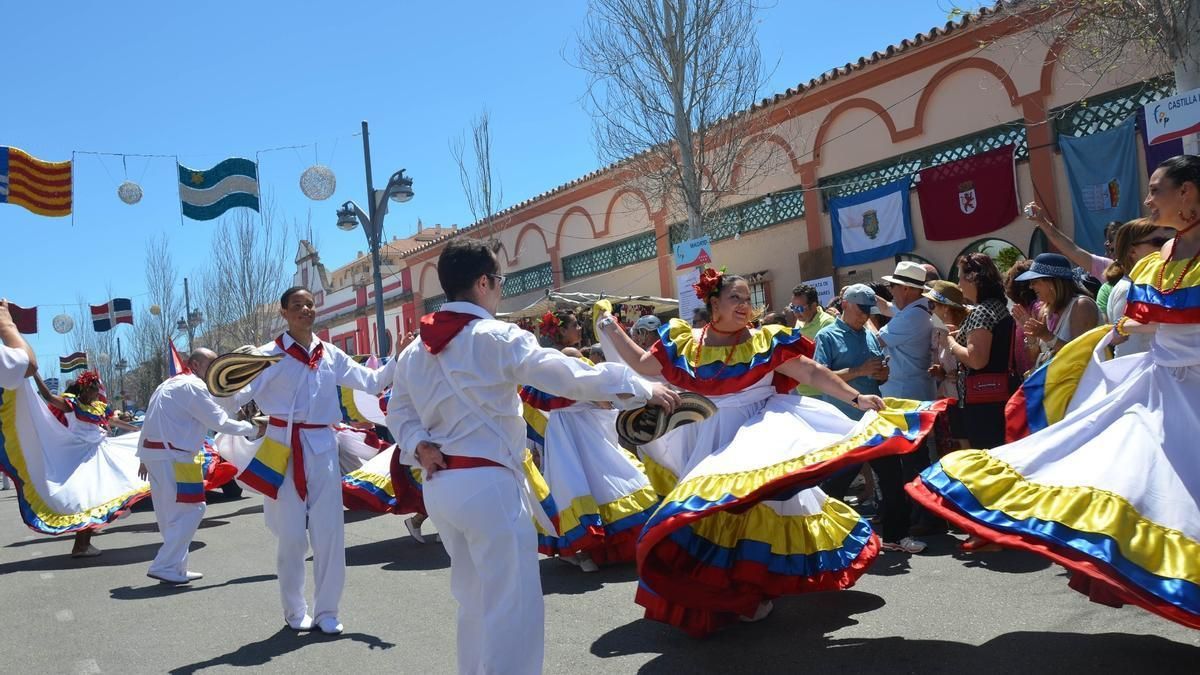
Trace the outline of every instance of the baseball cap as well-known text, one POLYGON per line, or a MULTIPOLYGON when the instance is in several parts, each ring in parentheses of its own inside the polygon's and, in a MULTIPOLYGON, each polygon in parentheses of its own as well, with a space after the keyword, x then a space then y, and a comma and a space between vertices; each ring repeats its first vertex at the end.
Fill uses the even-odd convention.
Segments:
POLYGON ((858 305, 864 308, 870 307, 869 314, 881 314, 876 304, 876 294, 870 287, 864 284, 853 284, 844 288, 842 295, 843 303, 850 303, 858 305))

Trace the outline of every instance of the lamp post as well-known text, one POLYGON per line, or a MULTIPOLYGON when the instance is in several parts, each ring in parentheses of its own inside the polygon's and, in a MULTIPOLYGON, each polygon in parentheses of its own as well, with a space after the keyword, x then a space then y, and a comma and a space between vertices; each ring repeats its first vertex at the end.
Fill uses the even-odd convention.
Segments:
POLYGON ((362 121, 362 131, 368 200, 368 208, 366 212, 353 201, 347 201, 337 211, 337 226, 344 231, 353 230, 360 223, 363 227, 371 255, 374 285, 378 351, 380 356, 384 356, 390 352, 384 316, 384 305, 380 253, 383 221, 387 211, 388 199, 400 203, 409 201, 413 197, 412 178, 405 176, 404 168, 392 174, 383 190, 374 190, 369 143, 368 122, 362 121))
POLYGON ((177 319, 176 326, 177 330, 186 332, 188 340, 188 353, 190 354, 193 350, 194 331, 203 321, 203 313, 199 310, 192 310, 190 306, 190 294, 189 290, 188 279, 184 277, 185 309, 185 318, 177 319))

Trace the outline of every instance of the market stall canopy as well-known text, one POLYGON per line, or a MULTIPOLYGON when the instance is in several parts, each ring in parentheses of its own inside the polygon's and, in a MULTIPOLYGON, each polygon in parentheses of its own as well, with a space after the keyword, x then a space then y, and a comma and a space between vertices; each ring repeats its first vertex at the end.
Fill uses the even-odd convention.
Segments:
POLYGON ((532 304, 522 309, 511 312, 498 314, 497 318, 509 321, 524 319, 540 318, 547 312, 564 309, 585 309, 590 310, 594 303, 602 299, 607 299, 616 304, 640 305, 653 307, 653 314, 663 314, 678 310, 678 301, 674 299, 642 295, 623 296, 581 292, 562 293, 558 292, 550 292, 532 304))

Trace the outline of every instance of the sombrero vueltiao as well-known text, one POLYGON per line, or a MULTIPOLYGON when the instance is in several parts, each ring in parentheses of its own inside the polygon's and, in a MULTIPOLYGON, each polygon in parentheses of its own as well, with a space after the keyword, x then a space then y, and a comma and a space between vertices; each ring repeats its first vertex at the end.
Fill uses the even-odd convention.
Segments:
POLYGON ((712 401, 700 394, 686 392, 680 394, 681 402, 672 413, 666 414, 663 408, 655 406, 649 406, 621 412, 617 417, 616 428, 620 441, 629 446, 638 446, 646 444, 662 436, 677 427, 707 419, 716 413, 717 407, 712 401))
POLYGON ((214 359, 210 365, 205 377, 205 383, 211 394, 217 397, 228 397, 245 387, 268 367, 282 359, 283 355, 268 356, 260 353, 254 346, 244 346, 214 359))

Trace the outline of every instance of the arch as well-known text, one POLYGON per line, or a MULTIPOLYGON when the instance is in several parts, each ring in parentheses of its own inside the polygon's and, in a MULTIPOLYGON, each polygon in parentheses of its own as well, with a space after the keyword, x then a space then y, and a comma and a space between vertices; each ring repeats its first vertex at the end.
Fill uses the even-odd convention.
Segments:
POLYGON ((560 250, 563 229, 566 222, 572 215, 578 214, 583 216, 586 220, 592 232, 593 238, 599 237, 607 233, 607 230, 597 230, 594 220, 588 211, 580 206, 576 205, 571 207, 564 213, 556 227, 555 241, 554 248, 560 250))
POLYGON ((437 267, 435 262, 426 262, 422 268, 418 277, 418 287, 420 290, 420 295, 423 297, 428 297, 432 295, 436 295, 436 293, 431 293, 426 290, 426 280, 427 274, 431 269, 434 273, 434 277, 436 280, 436 275, 437 267))
POLYGON ((494 251, 495 251, 498 262, 501 262, 504 267, 509 268, 517 261, 509 253, 506 245, 497 239, 494 244, 495 248, 494 251), (503 257, 499 254, 503 252, 503 257))
POLYGON ((550 248, 544 231, 536 222, 529 222, 524 225, 518 233, 514 246, 514 255, 508 263, 513 264, 519 260, 521 252, 521 245, 524 238, 528 232, 533 231, 540 237, 543 242, 544 249, 548 251, 550 248))
POLYGON ((893 142, 899 140, 895 123, 889 112, 880 104, 872 99, 864 98, 856 98, 844 101, 833 108, 822 121, 814 140, 812 153, 813 161, 819 162, 821 158, 821 151, 830 126, 840 115, 854 108, 862 108, 875 113, 884 123, 893 142))
POLYGON ((1020 98, 1015 84, 1005 69, 995 62, 979 57, 969 57, 946 65, 934 74, 926 84, 923 89, 917 105, 912 128, 904 131, 901 138, 907 138, 917 136, 923 133, 923 126, 926 109, 939 84, 951 75, 961 70, 972 69, 982 70, 992 75, 1004 88, 1011 106, 1018 107, 1020 98))
POLYGON ((795 153, 788 142, 776 133, 764 132, 750 138, 743 144, 735 158, 730 182, 733 189, 737 189, 740 185, 742 161, 754 150, 766 143, 771 143, 781 148, 786 154, 794 174, 799 174, 801 170, 801 165, 795 153))
POLYGON ((653 224, 655 215, 651 207, 648 197, 640 190, 626 186, 617 190, 609 201, 606 207, 603 233, 607 234, 611 232, 611 221, 613 214, 613 208, 617 201, 627 195, 631 195, 641 202, 645 209, 647 217, 647 224, 653 224))
POLYGON ((994 236, 985 236, 973 241, 965 247, 953 258, 945 278, 950 281, 957 283, 959 278, 957 262, 960 258, 968 254, 978 252, 986 254, 994 260, 1002 278, 1012 263, 1026 257, 1025 253, 1015 244, 1008 240, 994 236), (1009 251, 1009 249, 1015 250, 1015 254, 1009 251))

